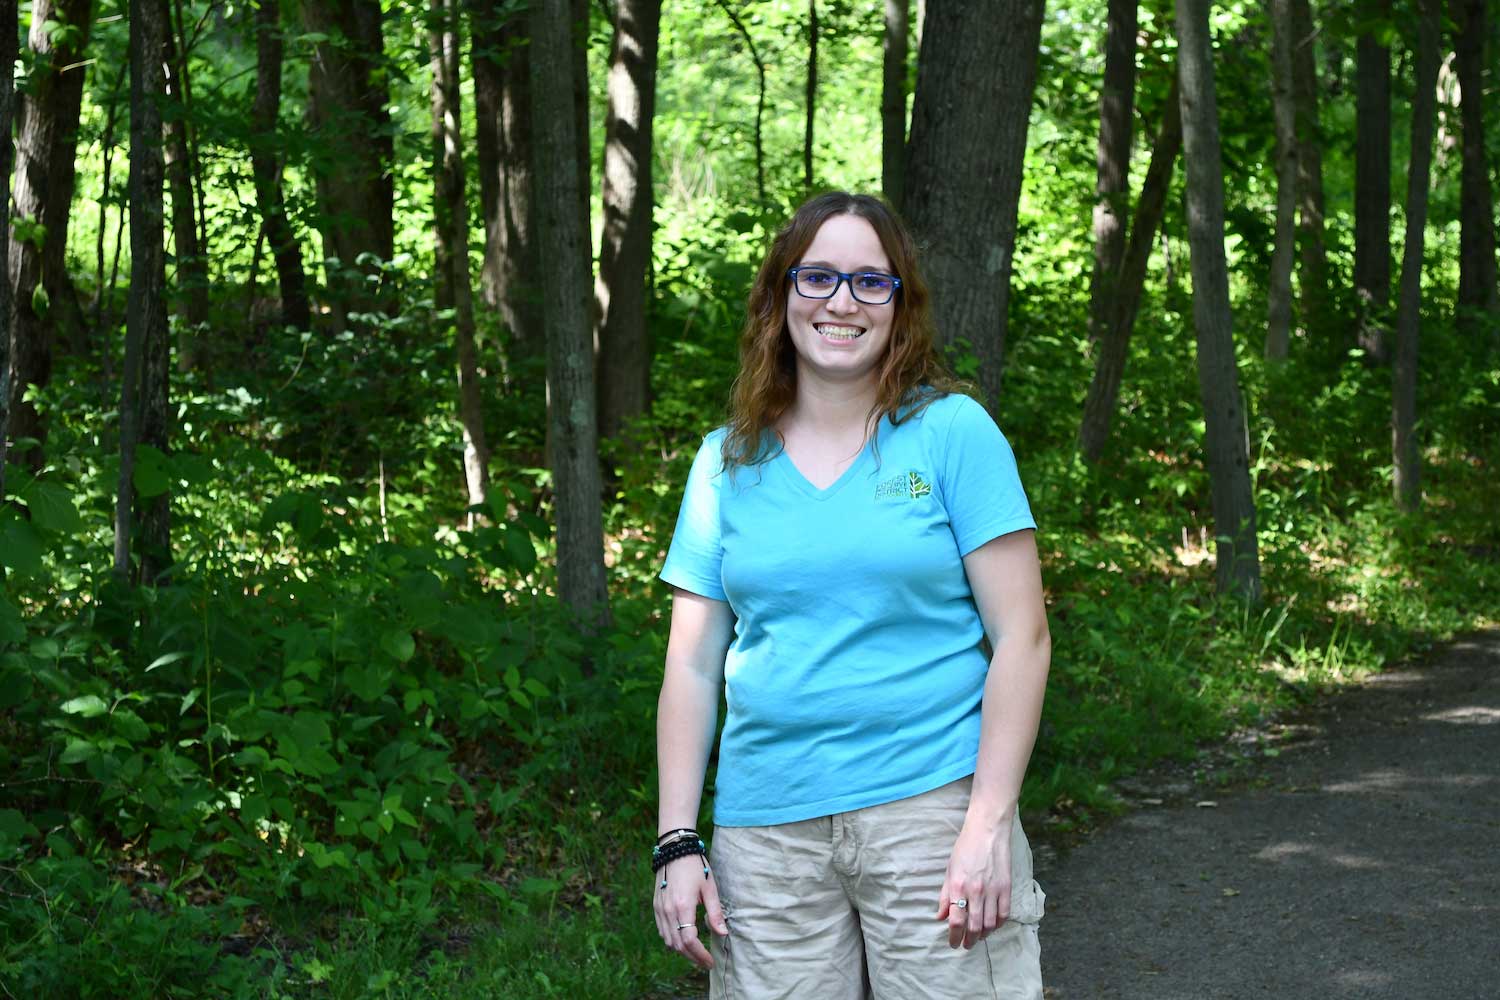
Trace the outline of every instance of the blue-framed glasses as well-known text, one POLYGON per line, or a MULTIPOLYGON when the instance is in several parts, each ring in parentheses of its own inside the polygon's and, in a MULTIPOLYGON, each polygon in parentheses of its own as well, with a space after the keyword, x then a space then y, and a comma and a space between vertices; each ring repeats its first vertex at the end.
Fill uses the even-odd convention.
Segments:
POLYGON ((847 282, 854 299, 867 305, 882 305, 890 302, 901 285, 901 279, 891 274, 871 271, 847 273, 820 266, 800 266, 791 268, 788 273, 795 289, 801 296, 814 299, 829 299, 835 295, 841 283, 847 282))

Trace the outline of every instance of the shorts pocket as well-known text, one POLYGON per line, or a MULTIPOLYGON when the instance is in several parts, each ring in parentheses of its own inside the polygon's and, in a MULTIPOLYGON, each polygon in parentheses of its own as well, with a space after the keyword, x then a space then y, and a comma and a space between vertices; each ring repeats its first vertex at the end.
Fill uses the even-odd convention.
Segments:
POLYGON ((1028 879, 1025 883, 1013 887, 1011 898, 1011 911, 1008 920, 1026 924, 1038 924, 1044 915, 1046 895, 1034 879, 1028 879))

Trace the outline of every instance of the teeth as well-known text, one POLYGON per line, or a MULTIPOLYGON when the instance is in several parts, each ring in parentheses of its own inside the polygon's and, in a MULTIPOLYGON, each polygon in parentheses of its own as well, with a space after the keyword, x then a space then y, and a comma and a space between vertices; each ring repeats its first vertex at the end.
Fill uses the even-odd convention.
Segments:
POLYGON ((858 328, 843 326, 822 324, 815 327, 822 336, 837 340, 850 340, 858 338, 864 331, 858 328))

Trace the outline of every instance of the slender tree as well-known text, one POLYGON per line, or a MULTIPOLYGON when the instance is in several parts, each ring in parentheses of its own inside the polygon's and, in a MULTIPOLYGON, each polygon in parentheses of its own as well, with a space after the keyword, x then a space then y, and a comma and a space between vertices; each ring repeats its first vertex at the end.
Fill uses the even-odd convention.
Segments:
POLYGON ((885 0, 884 11, 882 98, 882 190, 887 201, 899 210, 903 201, 906 151, 906 110, 908 87, 909 0, 885 0))
POLYGON ((1389 48, 1382 44, 1379 30, 1390 19, 1390 0, 1360 0, 1357 10, 1361 20, 1356 50, 1356 122, 1354 287, 1358 311, 1357 342, 1371 360, 1384 363, 1387 354, 1385 331, 1388 320, 1392 257, 1390 231, 1391 181, 1391 60, 1389 48))
POLYGON ((1418 22, 1414 56, 1415 81, 1412 99, 1411 138, 1406 196, 1405 231, 1395 327, 1392 416, 1393 486, 1397 506, 1411 512, 1420 504, 1420 449, 1416 432, 1418 355, 1422 297, 1421 280, 1435 122, 1442 0, 1417 0, 1418 22))
POLYGON ((324 257, 337 259, 344 268, 360 268, 365 276, 346 286, 330 275, 337 317, 341 323, 348 308, 376 308, 379 299, 365 291, 373 270, 360 259, 368 253, 383 262, 393 255, 394 143, 389 112, 390 98, 383 46, 382 15, 380 0, 303 0, 302 9, 306 28, 316 39, 308 77, 310 129, 317 152, 311 163, 320 209, 324 257))
POLYGON ((610 66, 602 186, 604 218, 595 295, 599 324, 599 421, 601 436, 615 437, 630 419, 644 413, 649 401, 651 352, 646 320, 653 209, 652 184, 652 124, 654 115, 660 0, 618 0, 610 66))
POLYGON ((459 45, 459 12, 456 0, 429 0, 429 49, 432 78, 431 91, 433 158, 433 198, 436 272, 435 295, 439 310, 452 310, 457 361, 458 410, 463 440, 463 462, 469 507, 485 505, 488 495, 488 455, 480 395, 473 300, 468 261, 468 218, 463 151, 459 45))
POLYGON ((1091 280, 1091 317, 1089 337, 1096 342, 1103 338, 1113 321, 1118 282, 1127 239, 1126 219, 1129 208, 1129 169, 1133 135, 1137 17, 1137 0, 1109 0, 1104 46, 1105 64, 1099 102, 1100 126, 1096 158, 1096 197, 1093 211, 1094 265, 1091 280))
POLYGON ((1325 202, 1322 169, 1322 146, 1316 54, 1317 33, 1309 0, 1288 0, 1291 40, 1293 94, 1296 112, 1300 250, 1299 287, 1304 322, 1317 342, 1332 350, 1343 346, 1335 337, 1331 319, 1330 291, 1325 232, 1325 202))
POLYGON ((736 31, 744 42, 757 74, 758 86, 755 122, 753 136, 757 193, 757 203, 763 210, 767 204, 766 198, 763 129, 763 119, 766 90, 766 66, 752 35, 734 9, 724 0, 715 1, 729 19, 736 31))
POLYGON ((927 271, 933 288, 938 337, 945 346, 967 338, 978 357, 980 386, 990 406, 998 399, 1006 338, 1008 299, 1026 140, 1039 51, 1043 0, 930 0, 923 37, 912 118, 905 212, 927 247, 927 271))
MULTIPOLYGON (((44 386, 50 381, 53 349, 62 316, 76 321, 75 293, 66 268, 65 253, 74 182, 77 136, 87 62, 86 52, 92 20, 92 0, 37 0, 32 6, 28 44, 31 51, 31 71, 25 92, 16 103, 15 173, 8 278, 11 287, 10 350, 12 373, 9 404, 11 437, 45 441, 46 430, 36 409, 24 396, 28 385, 44 386)), ((39 446, 27 454, 28 463, 39 470, 44 459, 39 446)))
POLYGON ((1113 315, 1097 350, 1094 373, 1087 394, 1079 434, 1079 451, 1088 462, 1096 462, 1102 457, 1108 439, 1128 353, 1129 344, 1143 289, 1149 258, 1163 216, 1175 163, 1182 145, 1181 111, 1176 67, 1163 108, 1163 119, 1153 144, 1149 165, 1129 230, 1129 238, 1117 280, 1113 315))
MULTIPOLYGON (((10 419, 11 349, 11 287, 8 280, 0 280, 0 509, 4 506, 6 494, 6 468, 10 419)), ((0 73, 0 177, 10 178, 14 151, 12 138, 15 104, 14 75, 0 73)), ((0 0, 0 65, 14 65, 18 52, 18 0, 0 0)), ((7 233, 0 232, 0 277, 9 274, 10 240, 7 233)), ((5 217, 9 218, 11 205, 10 187, 7 183, 0 191, 0 206, 5 217)), ((4 565, 0 563, 0 583, 4 578, 4 565)))
POLYGON ((1217 550, 1216 581, 1219 592, 1258 602, 1261 590, 1255 510, 1249 470, 1247 417, 1240 389, 1234 351, 1224 239, 1223 172, 1209 18, 1210 0, 1176 0, 1176 15, 1188 225, 1200 392, 1205 420, 1205 445, 1210 479, 1217 550))
POLYGON ((176 274, 175 288, 181 322, 178 361, 183 370, 193 369, 199 362, 199 339, 209 320, 209 281, 206 258, 200 241, 195 180, 200 172, 194 162, 194 145, 190 142, 188 117, 190 108, 186 95, 188 42, 179 25, 173 25, 168 11, 167 101, 163 109, 165 140, 164 152, 167 185, 171 200, 171 221, 173 252, 176 274))
POLYGON ((134 486, 138 447, 144 443, 165 450, 165 390, 168 371, 161 355, 169 350, 165 293, 162 119, 160 108, 165 96, 166 12, 161 0, 130 0, 131 130, 129 164, 131 271, 120 411, 120 467, 115 516, 114 569, 119 578, 151 580, 169 561, 169 522, 166 515, 167 492, 151 498, 141 496, 134 486), (139 555, 138 574, 131 574, 131 553, 139 555))
POLYGON ((1450 0, 1450 13, 1454 28, 1455 63, 1461 94, 1462 169, 1460 199, 1460 260, 1457 308, 1460 327, 1475 336, 1487 326, 1500 346, 1500 288, 1497 284, 1495 209, 1484 126, 1485 45, 1489 37, 1485 0, 1450 0), (1487 314, 1487 320, 1479 323, 1478 318, 1487 314))
POLYGON ((1285 360, 1288 355, 1293 314, 1292 279, 1296 245, 1296 216, 1298 200, 1298 151, 1295 88, 1294 84, 1291 0, 1268 0, 1272 31, 1271 87, 1276 140, 1275 145, 1277 188, 1274 246, 1268 285, 1268 318, 1264 354, 1268 360, 1285 360))
POLYGON ((544 346, 539 251, 534 235, 533 148, 528 14, 501 0, 483 0, 472 8, 471 59, 476 105, 476 153, 485 236, 480 292, 484 304, 497 311, 510 336, 510 354, 529 356, 540 352, 544 346))
POLYGON ((280 107, 283 49, 279 0, 259 0, 255 13, 257 53, 255 96, 251 112, 251 160, 258 207, 277 273, 282 323, 304 331, 311 327, 311 318, 301 246, 288 221, 282 187, 282 165, 277 155, 277 125, 280 107))
POLYGON ((590 276, 589 237, 578 209, 584 191, 578 170, 571 2, 567 0, 543 0, 531 7, 532 83, 537 199, 544 293, 549 394, 549 434, 556 512, 559 592, 562 599, 583 621, 599 626, 608 621, 608 600, 603 559, 601 480, 598 461, 589 297, 590 276))
POLYGON ((819 25, 816 0, 808 0, 808 50, 807 63, 803 155, 803 189, 811 193, 814 185, 814 161, 815 124, 817 97, 819 25))

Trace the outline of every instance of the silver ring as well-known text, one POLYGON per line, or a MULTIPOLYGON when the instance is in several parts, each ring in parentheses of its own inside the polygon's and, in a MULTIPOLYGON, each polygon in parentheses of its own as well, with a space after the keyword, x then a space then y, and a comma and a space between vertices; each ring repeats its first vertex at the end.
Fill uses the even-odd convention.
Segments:
POLYGON ((968 900, 965 898, 961 898, 952 902, 954 906, 960 909, 966 909, 968 906, 968 900))
POLYGON ((676 926, 678 930, 686 928, 695 927, 695 923, 680 923, 676 926))

